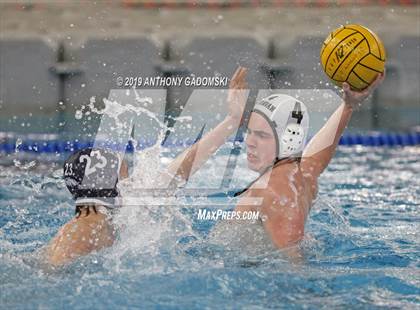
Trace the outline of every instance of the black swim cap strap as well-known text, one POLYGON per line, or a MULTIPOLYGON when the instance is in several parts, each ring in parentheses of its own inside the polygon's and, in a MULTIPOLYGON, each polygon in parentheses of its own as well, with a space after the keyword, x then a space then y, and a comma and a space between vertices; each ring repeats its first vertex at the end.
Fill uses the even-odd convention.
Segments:
POLYGON ((119 194, 116 188, 112 189, 78 189, 74 195, 74 199, 83 198, 106 197, 111 198, 117 197, 119 194))
POLYGON ((282 158, 280 159, 276 157, 276 159, 273 164, 269 166, 261 173, 259 177, 258 177, 254 180, 246 187, 242 190, 237 192, 232 196, 235 197, 236 197, 242 194, 246 191, 257 181, 269 170, 281 164, 286 163, 290 161, 296 161, 300 162, 301 157, 294 159, 296 160, 290 160, 292 159, 288 157, 282 158), (289 160, 287 161, 284 160, 289 160))

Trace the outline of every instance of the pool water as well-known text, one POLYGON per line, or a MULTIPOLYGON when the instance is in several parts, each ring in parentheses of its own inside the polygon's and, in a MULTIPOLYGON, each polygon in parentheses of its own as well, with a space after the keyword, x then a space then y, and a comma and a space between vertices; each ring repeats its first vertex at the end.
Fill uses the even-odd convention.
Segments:
MULTIPOLYGON (((33 167, 2 166, 0 172, 0 287, 1 308, 111 308, 122 307, 187 309, 192 308, 236 308, 248 306, 255 308, 370 308, 415 308, 420 306, 419 252, 420 210, 419 147, 389 148, 341 147, 327 170, 320 178, 319 195, 306 224, 306 237, 299 246, 304 256, 303 261, 291 263, 279 252, 272 249, 251 233, 243 245, 242 228, 234 228, 230 235, 214 237, 215 222, 197 220, 197 209, 183 204, 179 206, 127 209, 116 216, 116 223, 121 226, 119 239, 113 247, 80 259, 63 268, 51 270, 43 264, 39 251, 73 214, 72 199, 62 183, 60 166, 37 164, 33 167)), ((212 177, 211 165, 217 163, 223 155, 219 155, 208 164, 203 173, 210 181, 212 177)), ((246 168, 241 168, 240 175, 247 176, 246 168)))

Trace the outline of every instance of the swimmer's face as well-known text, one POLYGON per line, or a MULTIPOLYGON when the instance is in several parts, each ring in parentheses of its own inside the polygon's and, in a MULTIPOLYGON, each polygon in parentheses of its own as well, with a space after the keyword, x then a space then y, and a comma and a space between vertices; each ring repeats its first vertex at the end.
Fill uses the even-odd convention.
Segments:
POLYGON ((261 172, 269 166, 273 164, 276 156, 276 143, 274 134, 269 124, 260 114, 253 112, 248 124, 247 133, 245 141, 247 148, 247 153, 248 167, 252 170, 259 172, 261 172))

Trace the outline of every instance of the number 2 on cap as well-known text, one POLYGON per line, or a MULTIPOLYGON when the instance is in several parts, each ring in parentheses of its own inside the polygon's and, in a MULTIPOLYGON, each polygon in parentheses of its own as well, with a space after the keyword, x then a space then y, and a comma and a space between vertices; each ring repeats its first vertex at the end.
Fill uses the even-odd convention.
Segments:
POLYGON ((91 155, 96 157, 99 161, 98 163, 97 163, 93 166, 91 166, 91 160, 90 156, 86 155, 82 155, 79 160, 81 163, 86 160, 86 164, 85 175, 87 175, 88 176, 96 171, 96 168, 104 168, 107 164, 107 159, 103 156, 101 155, 100 151, 96 150, 91 152, 91 155))

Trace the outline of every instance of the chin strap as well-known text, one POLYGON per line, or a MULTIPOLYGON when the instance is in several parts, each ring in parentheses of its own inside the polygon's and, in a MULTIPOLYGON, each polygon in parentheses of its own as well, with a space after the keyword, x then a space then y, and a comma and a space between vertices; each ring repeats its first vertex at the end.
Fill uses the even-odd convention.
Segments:
POLYGON ((274 168, 282 164, 290 163, 296 161, 299 163, 300 163, 301 159, 301 157, 292 158, 288 157, 287 157, 279 159, 280 158, 276 158, 273 164, 269 166, 261 173, 259 177, 258 177, 254 180, 246 187, 242 190, 234 194, 233 197, 235 197, 239 196, 245 192, 269 170, 274 168))

